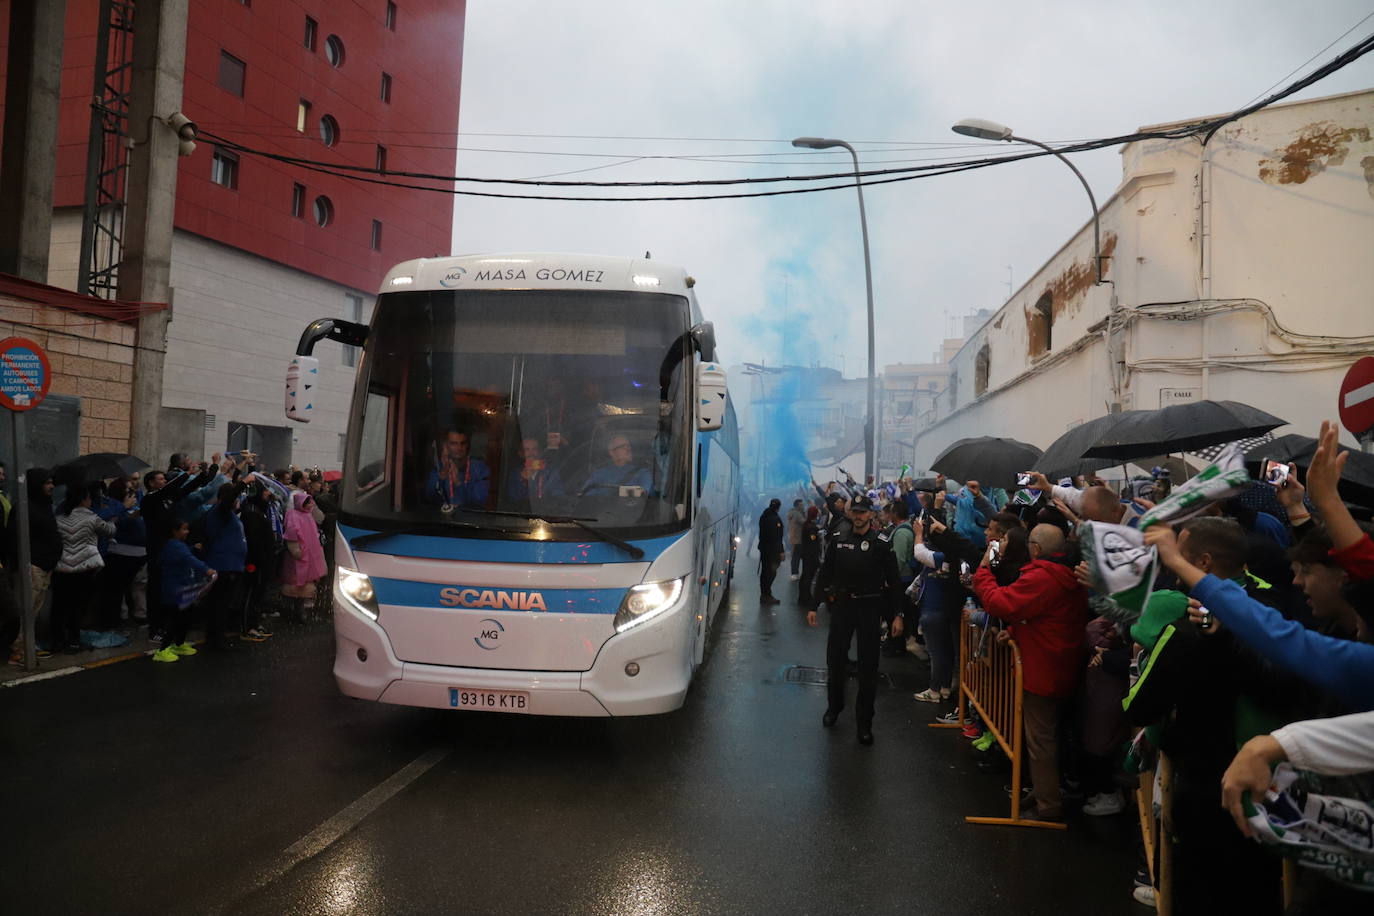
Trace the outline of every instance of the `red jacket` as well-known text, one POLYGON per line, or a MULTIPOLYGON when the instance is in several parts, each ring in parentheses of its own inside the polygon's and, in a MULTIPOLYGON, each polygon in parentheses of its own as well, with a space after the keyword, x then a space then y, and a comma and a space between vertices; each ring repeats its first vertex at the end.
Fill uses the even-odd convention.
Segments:
POLYGON ((1000 587, 988 567, 979 567, 973 579, 974 591, 987 613, 1011 624, 1009 631, 1019 646, 1023 664, 1023 686, 1026 691, 1040 696, 1062 698, 1074 695, 1084 664, 1084 634, 1088 621, 1087 592, 1077 581, 1071 568, 1063 564, 1044 560, 1034 560, 1022 567, 1020 577, 1009 586, 1000 587))
POLYGON ((1353 582, 1362 582, 1374 578, 1374 541, 1366 534, 1361 540, 1343 550, 1331 549, 1330 554, 1347 573, 1353 582))

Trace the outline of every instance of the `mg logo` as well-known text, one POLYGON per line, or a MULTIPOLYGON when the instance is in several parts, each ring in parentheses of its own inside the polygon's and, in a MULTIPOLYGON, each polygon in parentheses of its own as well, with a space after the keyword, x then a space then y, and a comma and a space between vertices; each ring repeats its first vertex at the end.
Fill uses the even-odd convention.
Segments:
POLYGON ((477 646, 485 650, 494 650, 498 648, 500 636, 504 631, 504 626, 498 621, 494 619, 483 619, 479 624, 479 635, 473 639, 477 646))
POLYGON ((462 279, 467 272, 465 268, 458 267, 447 273, 439 282, 441 286, 447 288, 452 288, 460 285, 462 279))

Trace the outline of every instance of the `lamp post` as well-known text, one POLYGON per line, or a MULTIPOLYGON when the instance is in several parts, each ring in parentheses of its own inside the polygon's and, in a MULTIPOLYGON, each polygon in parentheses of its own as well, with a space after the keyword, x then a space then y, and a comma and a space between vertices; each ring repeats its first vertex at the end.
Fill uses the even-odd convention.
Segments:
POLYGON ((863 244, 867 303, 868 339, 867 411, 865 421, 865 488, 868 484, 867 477, 875 477, 876 459, 874 426, 876 407, 875 337, 873 295, 869 244, 859 162, 855 149, 846 141, 830 138, 800 137, 791 141, 794 147, 821 150, 839 147, 847 149, 853 159, 858 200, 863 244))
POLYGON ((1100 226, 1097 205, 1089 184, 1076 166, 1059 152, 1046 144, 1038 141, 1014 135, 1012 129, 998 123, 980 119, 964 119, 951 126, 955 133, 980 139, 999 141, 1020 142, 1038 147, 1050 153, 1070 168, 1082 184, 1089 198, 1093 214, 1094 252, 1094 262, 1096 266, 1096 275, 1095 284, 1103 283, 1102 268, 1102 258, 1100 248, 1100 226))

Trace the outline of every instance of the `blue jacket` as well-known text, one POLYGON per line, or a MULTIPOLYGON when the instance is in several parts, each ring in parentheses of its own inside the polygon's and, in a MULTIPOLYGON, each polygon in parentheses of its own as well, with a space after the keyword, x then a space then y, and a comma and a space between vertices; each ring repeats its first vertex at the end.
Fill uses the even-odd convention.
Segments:
POLYGON ((1275 664, 1320 687, 1350 705, 1353 711, 1374 710, 1374 644, 1361 643, 1327 636, 1308 629, 1249 597, 1240 585, 1208 575, 1190 592, 1246 645, 1275 664))
POLYGON ((983 494, 975 498, 966 488, 960 491, 954 499, 955 511, 955 522, 952 526, 957 534, 981 548, 986 545, 985 529, 995 510, 991 502, 983 494))
POLYGON ((488 497, 490 478, 490 470, 485 462, 477 458, 470 458, 464 471, 462 482, 455 485, 442 479, 439 467, 433 468, 427 476, 423 493, 423 499, 426 503, 434 505, 450 505, 460 507, 481 507, 485 505, 488 497))
POLYGON ((243 572, 247 554, 247 541, 244 527, 238 515, 230 514, 227 519, 218 511, 211 511, 206 515, 205 528, 205 561, 208 566, 220 572, 243 572))
POLYGON ((161 598, 164 604, 177 607, 184 606, 187 595, 193 592, 211 567, 194 556, 190 549, 184 541, 173 538, 167 541, 162 550, 161 559, 161 598))

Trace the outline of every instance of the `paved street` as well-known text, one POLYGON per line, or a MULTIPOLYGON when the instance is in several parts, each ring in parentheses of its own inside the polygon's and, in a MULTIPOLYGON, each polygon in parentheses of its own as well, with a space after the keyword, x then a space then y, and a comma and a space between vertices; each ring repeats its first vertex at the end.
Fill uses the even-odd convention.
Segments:
POLYGON ((1004 776, 980 773, 966 742, 953 731, 926 729, 932 710, 909 699, 927 670, 912 658, 883 661, 893 685, 880 688, 875 747, 858 747, 850 715, 832 732, 820 728, 823 689, 786 681, 789 666, 822 664, 824 630, 808 630, 794 605, 759 610, 752 586, 754 560, 745 559, 710 657, 683 710, 664 717, 610 721, 539 719, 409 709, 358 702, 337 694, 330 673, 332 634, 322 623, 225 656, 205 653, 173 666, 135 660, 1 691, 6 853, 0 865, 4 911, 15 913, 510 913, 641 914, 866 913, 1054 914, 1147 912, 1130 901, 1132 823, 1125 818, 1075 819, 1064 833, 965 825, 964 814, 1005 814, 1004 776))

